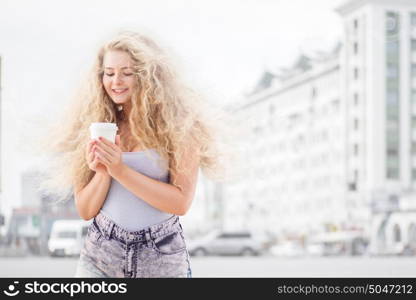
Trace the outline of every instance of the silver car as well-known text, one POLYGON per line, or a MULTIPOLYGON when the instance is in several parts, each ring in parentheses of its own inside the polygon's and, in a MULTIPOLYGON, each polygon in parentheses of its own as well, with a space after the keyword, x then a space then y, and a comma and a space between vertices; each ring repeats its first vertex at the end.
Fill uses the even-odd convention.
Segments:
POLYGON ((249 256, 261 254, 266 251, 267 243, 265 239, 254 235, 253 233, 246 231, 239 231, 237 232, 214 232, 202 238, 189 241, 187 247, 190 255, 193 256, 218 255, 238 255, 249 256))

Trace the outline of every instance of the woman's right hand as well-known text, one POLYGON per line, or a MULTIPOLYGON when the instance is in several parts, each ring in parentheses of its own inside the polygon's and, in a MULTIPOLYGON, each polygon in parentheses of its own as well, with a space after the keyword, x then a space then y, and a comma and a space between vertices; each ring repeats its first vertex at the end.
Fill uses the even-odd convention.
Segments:
POLYGON ((95 154, 95 149, 94 144, 95 140, 91 139, 87 146, 87 148, 86 155, 88 167, 93 171, 97 173, 106 174, 108 174, 106 166, 101 163, 98 162, 97 157, 95 154))

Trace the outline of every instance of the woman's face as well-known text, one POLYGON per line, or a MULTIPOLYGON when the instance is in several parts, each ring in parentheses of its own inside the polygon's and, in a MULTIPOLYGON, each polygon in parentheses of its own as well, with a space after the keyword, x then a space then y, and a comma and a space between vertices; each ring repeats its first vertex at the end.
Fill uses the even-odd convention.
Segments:
POLYGON ((132 94, 137 83, 137 79, 133 72, 133 63, 130 57, 126 52, 122 51, 110 50, 105 53, 103 61, 104 72, 102 80, 103 81, 103 85, 107 93, 116 104, 124 104, 131 101, 132 94))

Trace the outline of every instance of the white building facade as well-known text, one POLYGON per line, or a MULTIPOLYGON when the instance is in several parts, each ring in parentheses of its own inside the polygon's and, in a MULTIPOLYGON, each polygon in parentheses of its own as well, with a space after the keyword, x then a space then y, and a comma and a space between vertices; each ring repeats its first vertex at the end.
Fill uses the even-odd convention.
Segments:
POLYGON ((375 251, 382 252, 391 246, 391 239, 403 246, 413 241, 416 218, 415 208, 416 156, 416 0, 352 0, 337 9, 344 27, 341 46, 326 54, 310 58, 302 56, 294 67, 279 72, 266 72, 255 92, 245 98, 235 109, 246 126, 247 134, 250 138, 250 151, 246 161, 252 168, 253 175, 226 188, 226 195, 229 219, 236 218, 238 204, 248 217, 232 226, 255 227, 285 234, 292 232, 298 235, 309 234, 320 231, 357 228, 371 235, 375 251))
POLYGON ((338 9, 344 23, 343 49, 341 57, 342 75, 342 93, 346 107, 346 121, 349 128, 346 132, 346 154, 348 183, 355 188, 349 190, 347 201, 358 207, 354 212, 358 218, 365 219, 367 207, 371 209, 371 251, 378 253, 400 252, 406 245, 416 244, 413 232, 416 225, 416 195, 415 191, 416 171, 416 59, 416 2, 408 0, 389 1, 385 0, 367 1, 349 1, 338 9))
MULTIPOLYGON (((343 133, 344 129, 343 108, 340 99, 340 70, 337 47, 334 51, 313 60, 302 56, 287 76, 275 81, 267 88, 253 94, 237 109, 241 123, 245 125, 248 146, 247 155, 248 173, 246 179, 226 188, 226 210, 230 212, 230 216, 225 218, 226 227, 247 227, 279 233, 294 234, 307 234, 312 230, 319 231, 321 226, 336 226, 348 220, 344 201, 345 187, 344 148, 343 133)), ((262 80, 267 81, 267 74, 262 80)))

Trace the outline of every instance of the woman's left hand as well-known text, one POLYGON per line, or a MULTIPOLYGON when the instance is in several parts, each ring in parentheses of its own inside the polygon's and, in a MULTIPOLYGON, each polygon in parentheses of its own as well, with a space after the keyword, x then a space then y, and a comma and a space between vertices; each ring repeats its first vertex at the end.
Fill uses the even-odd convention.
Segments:
POLYGON ((103 164, 107 167, 107 171, 113 178, 115 174, 120 173, 124 166, 122 159, 122 152, 120 148, 120 136, 116 134, 115 144, 111 142, 103 137, 99 137, 98 141, 95 144, 95 150, 97 153, 97 159, 103 164))

